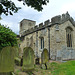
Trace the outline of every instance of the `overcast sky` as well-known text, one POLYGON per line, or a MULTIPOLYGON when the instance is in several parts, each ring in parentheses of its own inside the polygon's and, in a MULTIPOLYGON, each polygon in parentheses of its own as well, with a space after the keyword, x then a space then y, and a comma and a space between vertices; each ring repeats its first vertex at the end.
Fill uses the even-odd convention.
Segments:
POLYGON ((28 19, 36 21, 36 24, 38 24, 45 21, 46 20, 50 19, 55 16, 58 15, 60 15, 67 12, 68 11, 70 15, 71 16, 72 16, 75 21, 75 0, 50 0, 48 4, 45 6, 42 7, 44 8, 42 12, 38 12, 38 11, 33 9, 33 8, 25 6, 23 6, 22 2, 18 2, 17 0, 11 0, 15 2, 16 6, 18 6, 22 8, 22 9, 19 10, 18 13, 14 13, 13 16, 9 16, 11 15, 7 16, 3 15, 1 16, 2 18, 2 20, 0 20, 0 23, 6 25, 10 27, 10 29, 11 29, 17 34, 19 34, 19 25, 20 21, 24 19, 28 19))

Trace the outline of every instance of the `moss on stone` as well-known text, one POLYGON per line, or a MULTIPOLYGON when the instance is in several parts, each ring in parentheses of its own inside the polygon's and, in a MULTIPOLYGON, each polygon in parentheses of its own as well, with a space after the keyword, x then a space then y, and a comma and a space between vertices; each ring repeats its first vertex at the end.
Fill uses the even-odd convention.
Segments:
POLYGON ((20 66, 21 64, 21 59, 17 57, 15 57, 15 64, 20 66))
POLYGON ((14 51, 12 47, 5 47, 5 49, 4 47, 0 53, 0 73, 5 72, 10 72, 14 71, 14 51))
POLYGON ((46 49, 44 49, 41 55, 41 63, 47 63, 49 61, 49 57, 48 50, 46 49))
POLYGON ((31 70, 34 69, 34 52, 32 48, 30 47, 26 47, 24 48, 23 57, 23 71, 31 70))
POLYGON ((0 75, 12 75, 12 73, 10 72, 6 72, 8 73, 0 73, 0 75))
POLYGON ((15 51, 15 57, 19 57, 19 48, 16 46, 13 47, 13 48, 15 51))

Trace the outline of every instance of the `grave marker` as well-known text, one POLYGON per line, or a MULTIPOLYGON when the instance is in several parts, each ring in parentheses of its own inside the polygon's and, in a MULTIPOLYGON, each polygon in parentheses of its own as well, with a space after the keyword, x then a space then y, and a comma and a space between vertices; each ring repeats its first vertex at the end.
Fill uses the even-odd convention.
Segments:
POLYGON ((34 52, 32 48, 30 47, 26 47, 22 50, 24 51, 23 56, 23 71, 28 71, 34 69, 34 52))
MULTIPOLYGON (((0 53, 0 75, 3 73, 6 73, 13 72, 14 70, 14 49, 11 47, 5 47, 5 49, 4 47, 0 53)), ((3 75, 4 75, 5 74, 3 74, 3 75)))

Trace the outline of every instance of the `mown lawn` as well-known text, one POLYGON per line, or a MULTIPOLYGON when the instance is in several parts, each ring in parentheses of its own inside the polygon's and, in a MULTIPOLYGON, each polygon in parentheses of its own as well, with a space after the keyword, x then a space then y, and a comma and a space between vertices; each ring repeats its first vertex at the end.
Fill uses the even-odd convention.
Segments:
POLYGON ((51 62, 51 66, 52 70, 51 68, 51 74, 54 75, 75 75, 75 61, 70 61, 63 63, 59 64, 54 62, 52 64, 51 62))
POLYGON ((22 68, 20 66, 20 69, 18 67, 16 70, 16 75, 75 75, 75 61, 68 61, 63 63, 53 62, 49 62, 48 69, 46 70, 40 68, 40 65, 35 65, 35 69, 31 72, 30 71, 28 72, 23 72, 20 70, 22 68))

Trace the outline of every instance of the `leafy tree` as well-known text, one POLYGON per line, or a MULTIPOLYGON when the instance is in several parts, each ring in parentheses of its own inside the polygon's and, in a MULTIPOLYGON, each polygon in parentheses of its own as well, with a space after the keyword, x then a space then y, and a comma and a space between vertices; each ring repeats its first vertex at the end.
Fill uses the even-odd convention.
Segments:
MULTIPOLYGON (((13 11, 15 14, 20 8, 21 7, 16 7, 15 3, 10 0, 0 0, 0 16, 3 12, 5 15, 11 14, 9 15, 13 15, 13 11)), ((50 1, 48 0, 17 0, 20 1, 18 2, 23 1, 23 5, 25 5, 30 6, 39 11, 42 11, 43 8, 42 5, 48 5, 46 4, 50 1)))
POLYGON ((12 33, 12 30, 8 28, 3 25, 0 24, 0 51, 3 47, 10 46, 16 46, 17 44, 17 40, 16 35, 13 31, 12 33))
POLYGON ((46 4, 50 1, 48 0, 17 0, 19 1, 23 1, 23 5, 27 4, 25 5, 30 6, 39 11, 41 11, 43 9, 42 5, 48 5, 46 4))

